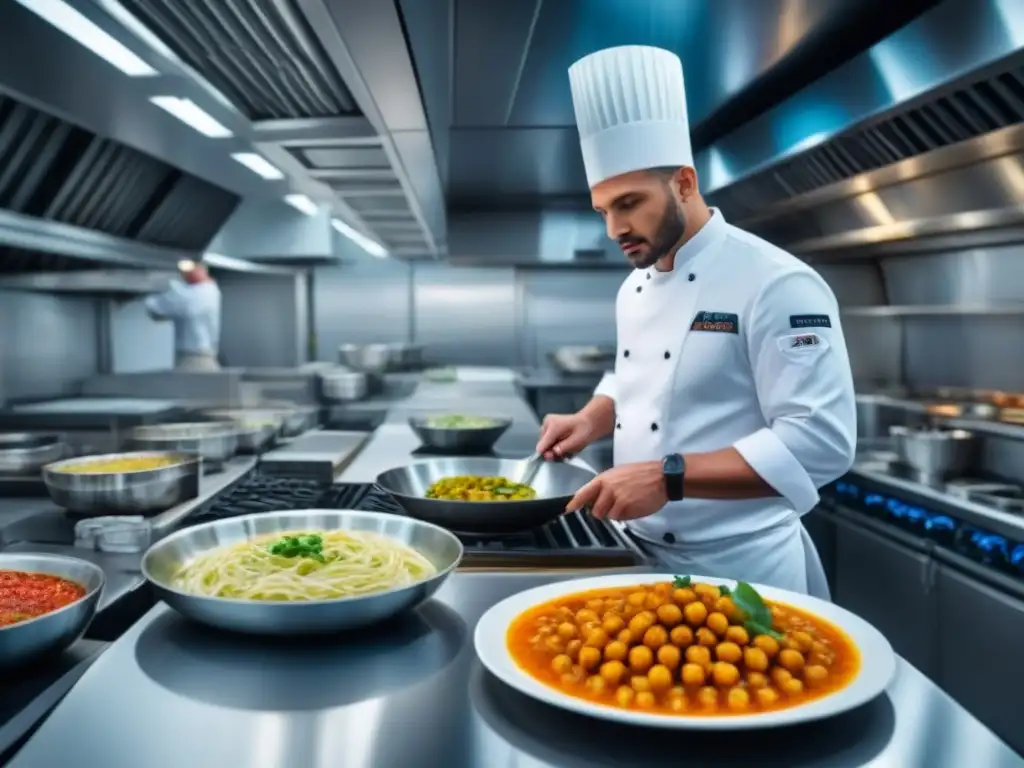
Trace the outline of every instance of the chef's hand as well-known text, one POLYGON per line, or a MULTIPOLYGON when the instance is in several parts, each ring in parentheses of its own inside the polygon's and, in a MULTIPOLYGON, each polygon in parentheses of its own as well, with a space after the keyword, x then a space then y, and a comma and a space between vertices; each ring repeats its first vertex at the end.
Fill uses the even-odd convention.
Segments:
POLYGON ((580 413, 574 414, 551 414, 545 417, 541 427, 539 439, 536 450, 545 460, 552 461, 565 459, 585 448, 593 439, 594 428, 587 417, 580 413))
POLYGON ((567 506, 567 512, 589 507, 592 515, 598 519, 629 520, 645 517, 657 512, 668 502, 661 462, 643 462, 620 465, 600 474, 578 491, 567 506))

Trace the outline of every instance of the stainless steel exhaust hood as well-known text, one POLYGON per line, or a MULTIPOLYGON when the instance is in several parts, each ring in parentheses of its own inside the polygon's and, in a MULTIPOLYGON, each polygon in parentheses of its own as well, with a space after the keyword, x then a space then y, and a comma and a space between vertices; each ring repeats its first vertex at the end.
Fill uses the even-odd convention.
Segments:
POLYGON ((904 250, 934 246, 934 239, 971 232, 976 239, 1007 237, 1006 226, 1024 226, 1024 167, 1019 156, 1024 146, 1024 4, 1006 0, 982 0, 970 3, 947 0, 860 56, 702 152, 697 165, 710 202, 720 206, 733 221, 797 252, 807 254, 838 250, 890 248, 904 250))
POLYGON ((95 134, 0 94, 0 273, 76 268, 84 261, 144 267, 172 267, 181 258, 202 251, 237 205, 240 198, 138 151, 95 134))

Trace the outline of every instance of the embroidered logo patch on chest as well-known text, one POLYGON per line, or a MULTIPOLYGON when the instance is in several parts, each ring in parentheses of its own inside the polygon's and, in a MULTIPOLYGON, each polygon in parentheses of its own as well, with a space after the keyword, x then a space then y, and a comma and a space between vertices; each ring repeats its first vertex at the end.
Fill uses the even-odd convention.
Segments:
POLYGON ((738 334, 739 323, 737 314, 720 312, 698 311, 691 325, 690 331, 714 332, 734 334, 738 334))

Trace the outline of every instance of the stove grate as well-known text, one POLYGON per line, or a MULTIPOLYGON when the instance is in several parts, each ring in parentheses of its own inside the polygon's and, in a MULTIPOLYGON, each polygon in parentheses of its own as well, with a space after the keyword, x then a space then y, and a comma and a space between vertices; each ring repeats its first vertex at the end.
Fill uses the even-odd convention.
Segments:
MULTIPOLYGON (((600 565, 606 567, 628 566, 642 564, 645 559, 638 547, 611 525, 575 511, 533 531, 498 537, 457 534, 465 547, 465 563, 477 565, 507 565, 512 562, 532 565, 543 564, 545 560, 564 561, 566 565, 600 565)), ((354 484, 333 485, 321 498, 320 503, 325 508, 356 509, 403 515, 405 510, 384 491, 372 485, 354 484)))

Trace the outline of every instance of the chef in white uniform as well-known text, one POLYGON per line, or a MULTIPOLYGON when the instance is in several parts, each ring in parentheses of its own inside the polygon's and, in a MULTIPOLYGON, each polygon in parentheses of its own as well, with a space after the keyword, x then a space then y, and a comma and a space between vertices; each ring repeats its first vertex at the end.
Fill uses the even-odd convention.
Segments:
POLYGON ((729 224, 719 210, 709 208, 701 197, 690 145, 682 66, 675 54, 652 47, 626 46, 601 51, 579 60, 568 71, 592 203, 634 268, 621 287, 616 300, 617 356, 614 373, 604 377, 589 404, 576 414, 547 417, 537 448, 550 461, 573 453, 613 432, 615 465, 579 491, 568 509, 590 508, 595 517, 623 520, 671 572, 741 579, 828 598, 828 589, 817 553, 800 520, 818 502, 818 489, 848 471, 855 454, 856 414, 851 370, 834 294, 816 271, 790 254, 729 224))
POLYGON ((174 280, 165 292, 147 298, 145 305, 148 313, 154 319, 171 321, 174 327, 176 368, 185 371, 219 371, 218 354, 221 318, 221 291, 204 265, 185 260, 178 265, 182 280, 174 280))

